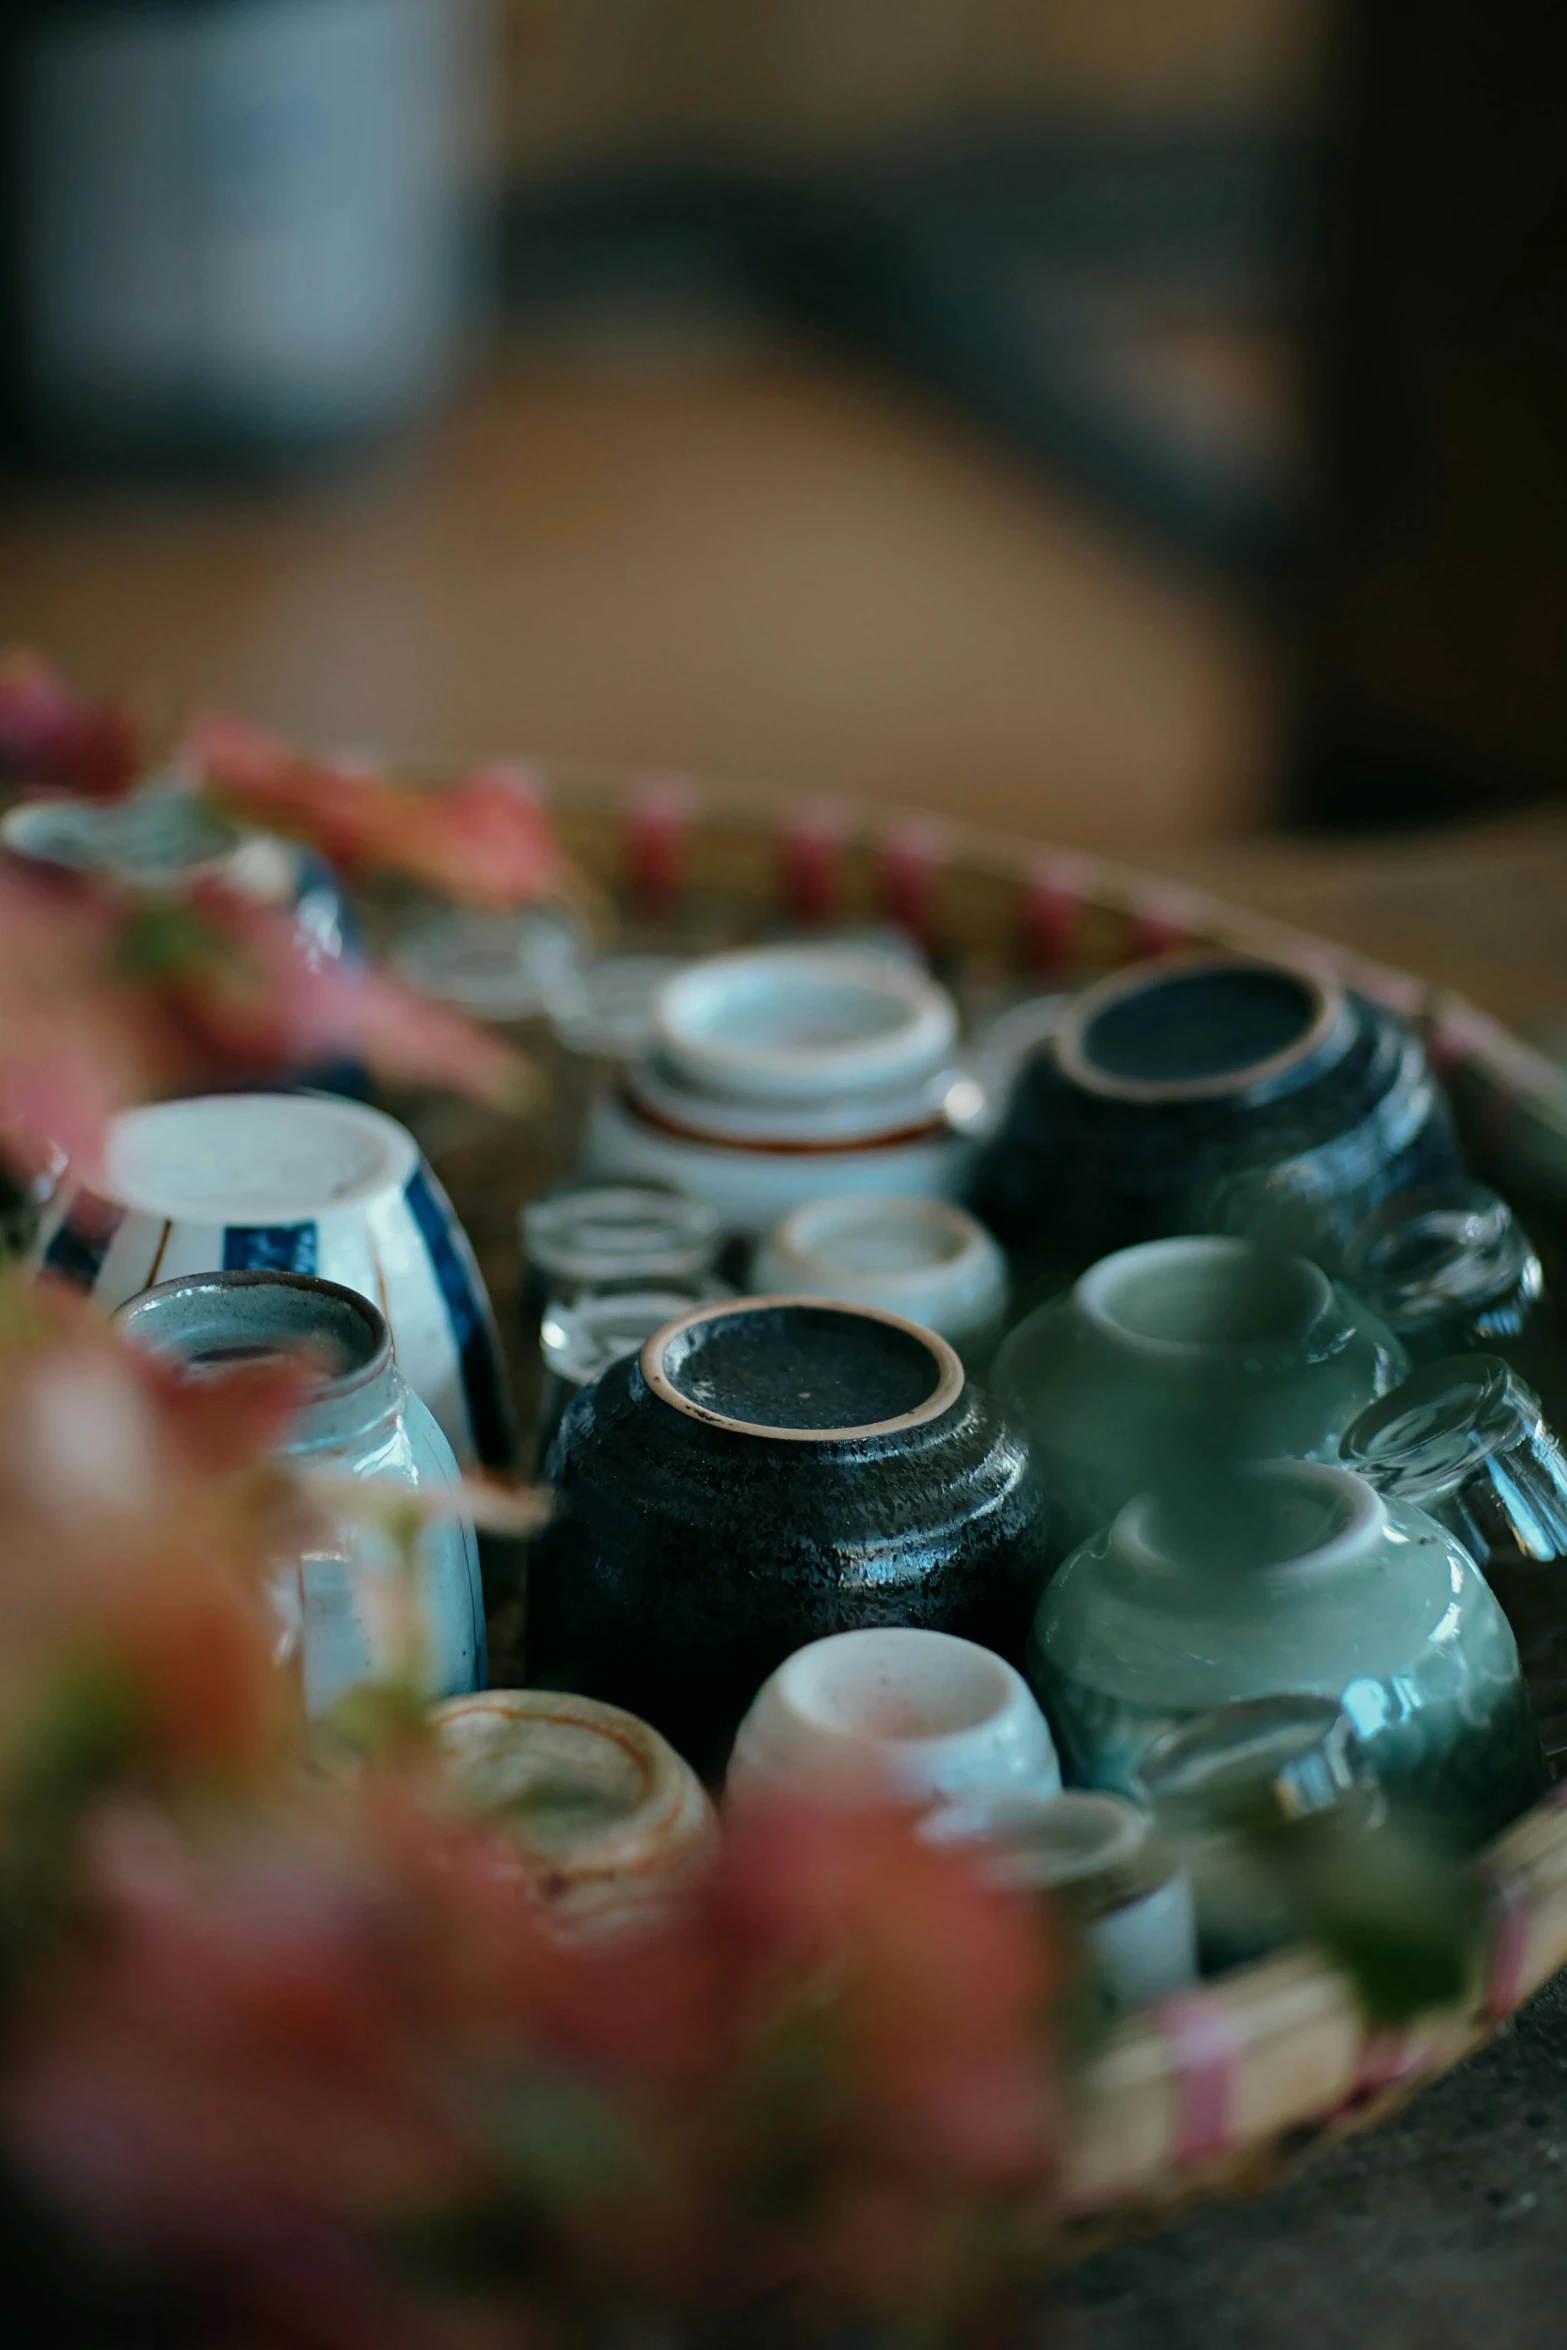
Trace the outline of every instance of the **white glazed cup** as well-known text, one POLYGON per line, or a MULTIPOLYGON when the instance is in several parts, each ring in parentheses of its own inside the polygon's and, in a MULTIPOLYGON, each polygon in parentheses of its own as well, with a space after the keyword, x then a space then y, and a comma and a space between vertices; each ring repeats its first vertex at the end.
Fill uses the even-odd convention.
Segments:
POLYGON ((957 1031, 955 1007, 946 991, 913 965, 830 948, 783 947, 704 957, 662 988, 654 1012, 658 1048, 684 1079, 711 1092, 755 1099, 795 1100, 884 1090, 935 1075, 954 1047, 957 1031))
POLYGON ((176 1275, 217 1270, 274 1270, 315 1274, 354 1289, 380 1308, 390 1326, 398 1369, 435 1415, 461 1464, 504 1465, 514 1444, 493 1317, 472 1250, 408 1130, 374 1108, 323 1093, 209 1095, 124 1112, 111 1126, 101 1172, 90 1187, 77 1179, 63 1184, 42 1221, 34 1252, 35 1267, 92 1294, 107 1310, 176 1275))
POLYGON ((1147 1866, 1152 1830, 1148 1815, 1123 1799, 1105 1793, 1072 1791, 1044 1797, 1010 1793, 961 1801, 929 1819, 924 1832, 938 1841, 981 1840, 991 1848, 990 1876, 1010 1890, 1050 1892, 1086 1907, 1088 1937, 1109 1990, 1122 2007, 1149 2006, 1193 1985, 1198 1978, 1197 1926, 1192 1886, 1184 1871, 1167 1863, 1153 1870, 1147 1866))
POLYGON ((758 1249, 752 1268, 752 1285, 759 1293, 825 1296, 879 1307, 926 1326, 962 1348, 998 1335, 1009 1295, 1006 1261, 993 1237, 965 1210, 953 1203, 895 1194, 846 1194, 809 1202, 780 1223, 758 1249))
POLYGON ((658 1732, 634 1715, 590 1698, 544 1690, 496 1690, 449 1701, 433 1709, 442 1796, 465 1815, 507 1826, 516 1839, 517 1865, 559 1924, 578 1934, 634 1923, 667 1902, 717 1851, 718 1823, 711 1803, 693 1771, 658 1732))
POLYGON ((891 1627, 846 1632, 809 1644, 784 1661, 761 1688, 737 1734, 725 1790, 732 1801, 789 1789, 816 1797, 902 1801, 932 1807, 986 1792, 1058 1792, 1060 1775, 1051 1735, 1037 1702, 1020 1674, 995 1653, 953 1635, 915 1628, 891 1627))

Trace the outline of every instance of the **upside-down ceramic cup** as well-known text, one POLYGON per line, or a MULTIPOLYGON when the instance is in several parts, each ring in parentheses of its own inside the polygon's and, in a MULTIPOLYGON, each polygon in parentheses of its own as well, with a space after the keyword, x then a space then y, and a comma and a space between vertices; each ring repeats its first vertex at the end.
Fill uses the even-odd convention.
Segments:
POLYGON ((1356 1222, 1389 1192, 1460 1172, 1451 1119, 1416 1036, 1402 1021, 1321 973, 1262 961, 1210 954, 1161 958, 1118 973, 1076 998, 1019 1076, 1008 1115, 978 1170, 974 1200, 1001 1239, 1018 1248, 1046 1247, 1062 1264, 1081 1265, 1109 1249, 1183 1231, 1228 1230, 1321 1255, 1340 1247, 1356 1222))
POLYGON ((1037 1701, 1019 1672, 994 1652, 948 1634, 900 1626, 842 1632, 799 1649, 768 1677, 739 1727, 728 1769, 725 1792, 732 1801, 771 1791, 794 1790, 817 1797, 873 1800, 884 1795, 929 1808, 1000 1792, 1058 1793, 1061 1779, 1051 1736, 1037 1701))
POLYGON ((1397 1340, 1311 1262, 1223 1236, 1149 1242, 1107 1257, 1011 1331, 996 1357, 992 1378, 1001 1407, 1029 1437, 1065 1537, 1074 1542, 1102 1525, 1127 1501, 1151 1487, 1202 1479, 1212 1467, 1279 1456, 1333 1460, 1342 1432, 1363 1406, 1397 1382, 1408 1366, 1397 1340))
POLYGON ((1351 1719, 1383 1787, 1463 1845, 1481 1842, 1526 1808, 1542 1788, 1543 1763, 1512 1636, 1501 1608, 1459 1542, 1421 1510, 1385 1499, 1350 1470, 1296 1461, 1276 1463, 1172 1497, 1142 1496, 1071 1556, 1045 1589, 1030 1640, 1028 1666, 1074 1782, 1136 1796, 1143 1759, 1156 1738, 1193 1715, 1236 1700, 1297 1693, 1334 1699, 1351 1719))
POLYGON ((321 857, 288 841, 243 829, 196 793, 155 783, 114 804, 98 805, 61 797, 24 801, 0 816, 0 845, 17 858, 62 870, 107 875, 130 887, 153 888, 210 875, 241 895, 291 914, 302 936, 316 953, 335 961, 353 942, 353 928, 340 885, 321 857))
POLYGON ((717 1852, 719 1827, 712 1805, 694 1774, 656 1730, 621 1709, 568 1693, 529 1689, 492 1691, 447 1702, 433 1712, 442 1796, 456 1813, 500 1826, 516 1849, 516 1867, 558 1926, 576 1938, 635 1926, 665 1906, 717 1852))
POLYGON ((1043 1494, 1024 1445, 969 1381, 952 1347, 929 1331, 872 1309, 765 1297, 704 1306, 667 1325, 633 1358, 616 1363, 567 1408, 551 1462, 559 1493, 555 1515, 535 1543, 529 1574, 529 1640, 534 1678, 619 1702, 656 1724, 704 1774, 721 1766, 736 1726, 765 1678, 797 1647, 843 1629, 902 1624, 961 1634, 1016 1659, 1037 1592, 1053 1557, 1043 1494))
POLYGON ((655 999, 653 1048, 595 1110, 587 1142, 587 1173, 600 1177, 671 1182, 710 1202, 732 1231, 759 1236, 802 1203, 832 1193, 873 1191, 954 1197, 966 1181, 972 1150, 944 1115, 958 1023, 951 997, 914 964, 832 948, 774 947, 704 958, 671 977, 655 999))
POLYGON ((344 1283, 380 1306, 390 1326, 399 1372, 434 1412, 460 1462, 503 1466, 514 1456, 515 1440, 492 1313, 471 1249, 443 1192, 406 1129, 377 1110, 320 1093, 208 1095, 135 1109, 115 1118, 95 1182, 65 1183, 42 1219, 34 1250, 35 1266, 114 1307, 158 1282, 193 1271, 277 1270, 313 1274, 344 1283))
MULTIPOLYGON (((110 879, 123 889, 151 894, 212 880, 237 896, 289 918, 306 961, 313 967, 357 961, 361 949, 358 926, 337 875, 319 853, 282 838, 241 827, 198 793, 166 782, 151 782, 119 802, 98 805, 61 797, 24 801, 0 816, 0 848, 27 864, 110 879)), ((367 1075, 357 1063, 339 1060, 299 1073, 302 1080, 361 1097, 367 1089, 367 1075)))
POLYGON ((297 1472, 364 1480, 438 1501, 440 1508, 419 1531, 410 1611, 405 1603, 406 1562, 371 1508, 361 1517, 334 1509, 318 1543, 280 1574, 275 1589, 283 1654, 300 1665, 307 1711, 318 1715, 354 1685, 411 1671, 429 1696, 446 1696, 483 1687, 486 1657, 485 1623, 478 1551, 471 1517, 454 1494, 460 1477, 451 1448, 427 1408, 397 1374, 386 1320, 367 1299, 341 1285, 292 1273, 251 1271, 189 1275, 162 1283, 120 1309, 116 1318, 128 1340, 198 1377, 236 1362, 301 1353, 318 1367, 278 1456, 297 1472))
POLYGON ((950 1202, 895 1195, 846 1195, 820 1199, 794 1211, 760 1245, 753 1260, 752 1283, 759 1293, 830 1297, 884 1308, 939 1332, 971 1362, 984 1357, 1000 1334, 1008 1296, 1007 1263, 992 1236, 967 1212, 950 1202))

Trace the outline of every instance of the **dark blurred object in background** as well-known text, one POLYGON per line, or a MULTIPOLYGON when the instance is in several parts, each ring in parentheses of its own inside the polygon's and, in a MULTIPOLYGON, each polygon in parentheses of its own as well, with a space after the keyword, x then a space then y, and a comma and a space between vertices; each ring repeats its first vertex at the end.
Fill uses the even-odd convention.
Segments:
POLYGON ((1320 431, 1319 530, 1309 571, 1316 640, 1285 814, 1320 824, 1371 829, 1520 800, 1567 783, 1567 12, 1551 0, 1338 0, 1325 97, 1323 265, 1311 338, 1320 431))
POLYGON ((471 137, 484 85, 492 0, 8 0, 0 15, 4 62, 7 292, 3 345, 5 406, 13 443, 34 459, 232 466, 291 459, 358 442, 418 413, 449 380, 472 318, 476 268, 471 137))

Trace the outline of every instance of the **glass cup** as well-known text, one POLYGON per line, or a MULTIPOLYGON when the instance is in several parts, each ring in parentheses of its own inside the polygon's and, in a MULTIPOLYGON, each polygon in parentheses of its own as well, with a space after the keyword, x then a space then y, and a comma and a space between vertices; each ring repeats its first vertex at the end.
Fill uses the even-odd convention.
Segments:
POLYGON ((1105 1987, 1118 2007, 1136 2009, 1173 1995, 1197 1980, 1197 1944, 1193 1897, 1189 1878, 1155 1831, 1146 1813, 1120 1797, 1094 1791, 1045 1795, 1011 1791, 970 1798, 930 1815, 921 1832, 935 1841, 976 1840, 986 1848, 985 1874, 1008 1890, 1043 1893, 1083 1932, 1105 1987))
POLYGON ((1456 1180, 1393 1195, 1356 1229, 1345 1252, 1344 1282, 1398 1334, 1416 1363, 1474 1349, 1505 1351, 1546 1315, 1541 1262, 1505 1200, 1481 1184, 1456 1180))
POLYGON ((1308 1695, 1285 1695, 1224 1705, 1195 1716, 1154 1743, 1140 1766, 1140 1784, 1162 1838, 1187 1869, 1195 1892, 1199 1942, 1206 1973, 1254 1961, 1292 1940, 1294 1916, 1260 1851, 1269 1831, 1286 1822, 1333 1815, 1352 1830, 1377 1826, 1385 1813, 1381 1793, 1350 1718, 1330 1699, 1308 1695))
POLYGON ((1567 1760, 1567 1456, 1531 1389, 1499 1356, 1475 1352, 1431 1362, 1357 1416, 1342 1441, 1343 1459, 1388 1496, 1412 1502, 1454 1532, 1485 1575, 1508 1616, 1553 1778, 1567 1760))
POLYGON ((546 1374, 539 1418, 538 1463, 541 1474, 563 1414, 575 1395, 623 1357, 636 1353, 655 1332, 696 1305, 718 1301, 735 1294, 726 1283, 710 1278, 654 1286, 632 1285, 580 1292, 569 1304, 553 1299, 546 1305, 540 1325, 540 1347, 546 1374))

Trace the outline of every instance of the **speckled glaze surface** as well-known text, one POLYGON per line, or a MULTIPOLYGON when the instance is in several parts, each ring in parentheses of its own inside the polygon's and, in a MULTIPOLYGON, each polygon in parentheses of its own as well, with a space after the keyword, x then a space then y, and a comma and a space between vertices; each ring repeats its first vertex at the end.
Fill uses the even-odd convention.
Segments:
POLYGON ((1052 1255, 1068 1266, 1146 1238, 1205 1229, 1254 1232, 1330 1257, 1374 1203, 1395 1190, 1455 1174, 1459 1165, 1450 1117, 1415 1034, 1392 1013, 1318 976, 1230 957, 1179 956, 1132 967, 1075 999, 1055 1032, 1023 1067, 1007 1115, 976 1176, 974 1200, 1003 1241, 1032 1249, 1047 1231, 1052 1255))
POLYGON ((1335 1699, 1351 1717, 1383 1787, 1471 1845, 1497 1831, 1540 1794, 1544 1768, 1511 1634, 1499 1604, 1458 1542, 1418 1508, 1389 1502, 1347 1470, 1290 1462, 1256 1472, 1203 1509, 1189 1497, 1178 1509, 1144 1496, 1072 1555, 1045 1590, 1030 1639, 1027 1671, 1052 1721, 1069 1781, 1135 1796, 1139 1766, 1156 1737, 1199 1712, 1236 1700, 1300 1692, 1335 1699))
POLYGON ((1202 1475, 1210 1467, 1276 1457, 1333 1460, 1340 1436, 1363 1406, 1398 1382, 1408 1367, 1400 1342, 1314 1264, 1242 1240, 1209 1235, 1145 1243, 1102 1259, 1056 1300, 1027 1317, 1004 1341, 993 1370, 996 1393, 1008 1418, 1025 1431, 1069 1542, 1095 1531, 1140 1491, 1202 1475))
POLYGON ((1053 1550, 1043 1494, 1026 1449, 941 1340, 893 1317, 846 1306, 764 1298, 702 1308, 650 1341, 639 1357, 616 1364, 569 1406, 549 1461, 560 1504, 533 1551, 529 1603, 529 1677, 620 1703, 655 1724, 706 1774, 721 1768, 737 1723, 770 1671, 804 1643, 855 1627, 903 1624, 962 1634, 1016 1660, 1053 1550))
MULTIPOLYGON (((455 1456, 432 1414, 397 1374, 386 1320, 368 1300, 340 1285, 301 1275, 265 1270, 192 1275, 160 1284, 120 1310, 115 1318, 132 1342, 178 1363, 195 1376, 227 1364, 309 1349, 325 1366, 278 1452, 294 1468, 439 1495, 460 1483, 455 1456)), ((342 1517, 275 1587, 282 1658, 296 1661, 308 1711, 318 1715, 354 1684, 409 1671, 432 1698, 479 1690, 487 1677, 485 1621, 477 1543, 470 1515, 457 1508, 429 1521, 420 1533, 410 1609, 403 1605, 406 1569, 395 1544, 372 1521, 342 1517)))

